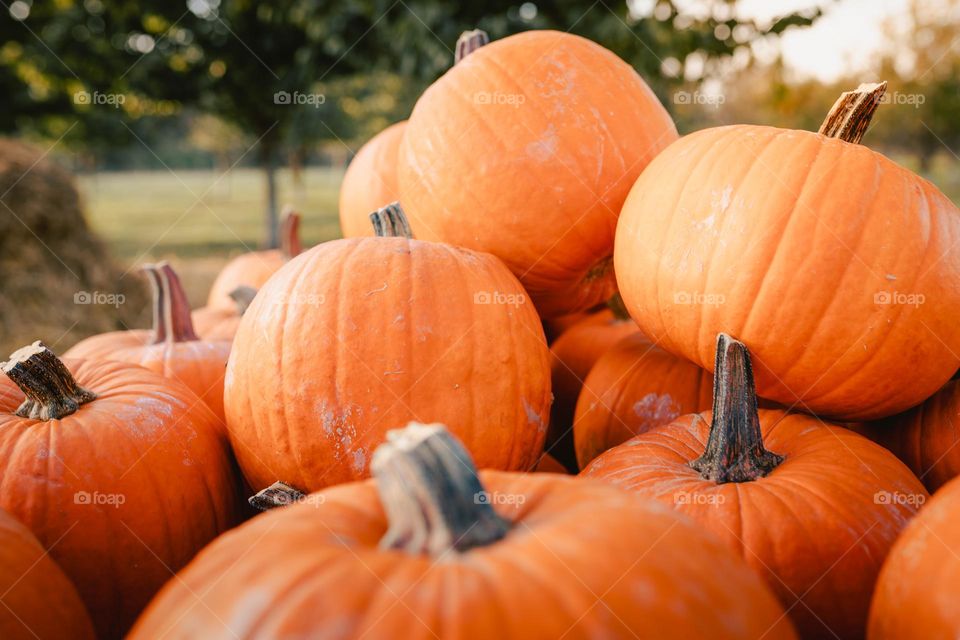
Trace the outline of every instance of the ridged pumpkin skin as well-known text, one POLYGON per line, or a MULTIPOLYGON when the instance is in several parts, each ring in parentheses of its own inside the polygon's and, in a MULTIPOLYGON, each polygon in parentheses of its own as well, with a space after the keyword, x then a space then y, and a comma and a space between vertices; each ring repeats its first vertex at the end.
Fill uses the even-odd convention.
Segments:
POLYGON ((922 480, 929 491, 934 492, 960 473, 960 380, 951 380, 939 391, 922 404, 908 411, 883 420, 856 426, 856 430, 894 453, 922 480))
POLYGON ((528 470, 534 466, 544 446, 550 401, 549 356, 539 319, 517 280, 495 257, 442 244, 399 238, 354 238, 325 243, 292 260, 267 283, 244 314, 227 367, 225 401, 228 430, 244 475, 256 491, 279 479, 308 491, 368 476, 369 456, 387 432, 414 419, 444 422, 465 444, 481 468, 528 470))
POLYGON ((369 216, 374 211, 392 202, 400 200, 400 192, 397 182, 397 165, 399 149, 406 127, 406 121, 400 121, 386 128, 363 145, 349 164, 340 187, 339 214, 341 230, 344 237, 374 236, 369 216))
POLYGON ((929 494, 905 466, 885 449, 846 429, 825 424, 810 416, 760 409, 759 414, 765 448, 785 458, 768 476, 749 482, 716 483, 704 479, 688 465, 705 451, 712 412, 689 415, 632 439, 596 458, 582 473, 583 477, 602 479, 645 498, 655 498, 690 517, 745 558, 778 595, 803 637, 862 638, 875 579, 895 539, 929 494))
POLYGON ((443 241, 496 255, 518 276, 544 318, 588 309, 608 299, 616 291, 611 259, 617 216, 631 185, 654 156, 677 137, 675 126, 660 102, 632 67, 598 44, 572 34, 540 30, 524 32, 489 44, 469 54, 426 90, 413 109, 400 150, 399 181, 402 201, 418 238, 443 241))
POLYGON ((0 609, 0 636, 5 640, 60 640, 64 638, 79 640, 95 640, 94 630, 86 610, 73 585, 27 528, 7 513, 0 511, 0 589, 3 605, 0 609))
POLYGON ((191 316, 193 324, 198 335, 205 340, 212 341, 223 341, 232 342, 240 323, 241 315, 234 310, 204 307, 192 312, 191 316))
POLYGON ((92 616, 100 638, 119 638, 158 589, 203 546, 234 523, 237 512, 236 482, 228 448, 215 416, 184 385, 138 366, 117 362, 65 360, 66 365, 80 385, 99 396, 63 419, 42 421, 18 417, 14 413, 25 396, 6 376, 0 376, 0 505, 27 526, 74 583, 92 616))
POLYGON ((667 349, 712 370, 714 339, 718 332, 731 333, 747 344, 753 355, 759 395, 821 415, 847 420, 872 419, 898 413, 926 399, 948 380, 960 365, 960 327, 953 312, 960 304, 960 253, 953 249, 960 240, 960 212, 936 187, 868 148, 808 132, 738 124, 700 131, 682 138, 654 160, 633 187, 619 218, 615 255, 616 273, 624 302, 643 332, 667 349))
POLYGON ((960 638, 960 610, 957 606, 957 595, 960 589, 960 482, 954 479, 938 491, 898 539, 888 556, 878 579, 870 613, 868 636, 871 640, 911 640, 915 638, 960 638))
POLYGON ((154 600, 131 634, 131 640, 195 638, 240 640, 319 637, 331 639, 404 637, 411 640, 443 638, 661 638, 774 639, 795 637, 786 616, 764 586, 738 559, 686 520, 657 505, 595 483, 552 474, 480 473, 489 493, 522 497, 521 504, 495 505, 496 510, 514 524, 505 538, 490 545, 436 558, 377 548, 387 524, 373 481, 333 487, 302 503, 267 513, 225 535, 211 545, 154 600))
POLYGON ((680 416, 709 409, 712 401, 713 375, 693 364, 657 348, 642 333, 636 332, 618 342, 601 356, 587 376, 576 406, 574 434, 578 463, 581 469, 603 452, 655 427, 668 424, 680 416))

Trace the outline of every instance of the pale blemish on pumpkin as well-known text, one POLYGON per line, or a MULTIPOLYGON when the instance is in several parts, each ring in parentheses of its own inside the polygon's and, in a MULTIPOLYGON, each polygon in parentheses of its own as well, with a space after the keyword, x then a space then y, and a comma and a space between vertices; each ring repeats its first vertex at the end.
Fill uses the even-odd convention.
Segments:
POLYGON ((371 290, 365 293, 364 296, 367 297, 375 293, 377 293, 382 292, 387 290, 388 286, 387 282, 384 282, 382 286, 382 287, 371 290))
POLYGON ((540 412, 535 409, 524 397, 522 402, 528 423, 536 425, 539 432, 544 432, 548 426, 541 416, 540 412))
POLYGON ((668 423, 677 418, 681 413, 681 409, 669 394, 660 395, 655 393, 649 393, 633 404, 633 411, 636 416, 649 425, 654 426, 668 423))
POLYGON ((526 148, 526 154, 534 160, 538 162, 544 162, 550 159, 556 154, 558 143, 555 125, 550 124, 539 140, 529 143, 526 148))
POLYGON ((367 463, 366 454, 364 448, 360 447, 352 452, 350 464, 353 471, 357 474, 361 474, 365 471, 367 463))

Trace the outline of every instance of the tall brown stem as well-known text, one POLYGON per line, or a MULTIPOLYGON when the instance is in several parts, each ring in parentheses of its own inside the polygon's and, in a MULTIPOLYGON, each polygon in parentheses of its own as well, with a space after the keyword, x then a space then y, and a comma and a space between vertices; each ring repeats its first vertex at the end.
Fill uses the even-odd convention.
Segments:
POLYGON ((299 255, 302 251, 299 227, 300 229, 301 215, 290 205, 285 205, 280 230, 280 245, 281 251, 285 259, 289 260, 299 255))
POLYGON ((189 302, 177 275, 167 261, 156 264, 147 265, 142 268, 147 274, 153 286, 154 296, 153 306, 154 320, 153 328, 154 334, 152 344, 168 342, 182 342, 199 340, 192 323, 189 302))
POLYGON ((820 127, 819 133, 831 137, 858 144, 865 133, 887 87, 886 81, 877 84, 867 83, 862 84, 852 91, 844 92, 835 103, 820 127))
POLYGON ((460 62, 467 56, 490 42, 489 35, 484 31, 480 29, 473 29, 475 30, 465 31, 461 34, 456 43, 454 65, 460 62))
POLYGON ((404 237, 412 240, 412 232, 404 212, 399 202, 394 202, 370 214, 370 219, 374 228, 375 235, 379 237, 404 237))
POLYGON ((43 421, 62 418, 75 412, 84 404, 97 398, 96 393, 83 388, 76 381, 66 367, 49 348, 39 341, 22 348, 13 353, 8 361, 2 364, 2 370, 20 389, 27 398, 15 412, 19 417, 43 421))

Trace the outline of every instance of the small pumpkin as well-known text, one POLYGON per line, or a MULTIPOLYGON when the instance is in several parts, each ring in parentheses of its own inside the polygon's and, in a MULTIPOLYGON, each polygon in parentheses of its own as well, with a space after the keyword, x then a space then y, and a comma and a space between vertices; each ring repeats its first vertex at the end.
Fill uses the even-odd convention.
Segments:
POLYGON ((215 280, 208 295, 207 307, 224 309, 231 311, 235 309, 235 302, 229 294, 242 285, 258 290, 269 277, 287 262, 301 253, 302 247, 299 232, 301 216, 289 204, 284 211, 279 234, 281 247, 277 249, 247 252, 236 257, 226 264, 215 280))
POLYGON ((205 340, 212 341, 232 341, 239 326, 240 320, 256 293, 255 288, 243 285, 231 291, 229 295, 235 301, 235 308, 231 310, 220 308, 205 307, 195 310, 191 314, 191 319, 197 335, 205 340))
POLYGON ((134 363, 182 382, 196 394, 223 422, 223 384, 225 367, 230 350, 230 341, 201 340, 194 331, 188 301, 176 273, 167 262, 144 267, 154 288, 154 327, 152 331, 136 330, 103 334, 86 339, 76 344, 63 355, 68 358, 110 360, 134 363))
POLYGON ((94 629, 86 610, 74 586, 27 528, 9 514, 0 509, 0 590, 3 605, 0 609, 0 636, 5 640, 60 640, 68 637, 77 640, 95 640, 94 629))
POLYGON ((950 380, 943 388, 922 404, 903 413, 879 421, 855 426, 856 430, 894 453, 917 475, 931 493, 938 489, 960 473, 960 380, 950 380))
POLYGON ((871 607, 868 634, 870 640, 911 640, 915 638, 960 638, 960 610, 957 606, 957 594, 960 589, 960 480, 955 479, 945 484, 932 498, 896 541, 885 562, 879 576, 871 607))
POLYGON ((529 471, 543 450, 550 399, 548 351, 538 318, 518 280, 493 256, 443 244, 409 239, 407 221, 398 205, 391 205, 373 215, 382 237, 335 240, 313 248, 283 267, 259 292, 241 322, 229 361, 224 395, 228 428, 242 471, 255 491, 279 478, 310 491, 368 476, 370 455, 388 429, 425 415, 444 420, 465 443, 482 467, 529 471))
POLYGON ((646 498, 654 498, 682 512, 737 552, 767 581, 789 613, 802 637, 860 638, 864 634, 871 595, 881 565, 898 534, 928 496, 922 484, 895 456, 862 436, 807 415, 758 409, 749 354, 744 344, 723 334, 718 337, 713 412, 689 415, 634 438, 600 455, 583 471, 583 477, 601 479, 646 498))
POLYGON ((531 30, 482 46, 449 70, 425 91, 414 107, 400 147, 398 177, 402 201, 418 238, 445 242, 498 256, 517 275, 545 319, 590 308, 609 299, 617 291, 612 266, 613 241, 617 217, 630 187, 653 157, 677 137, 675 126, 663 106, 636 71, 610 51, 580 36, 548 30, 531 30))
MULTIPOLYGON (((574 449, 574 411, 585 379, 597 360, 622 338, 638 332, 638 327, 615 302, 610 308, 598 312, 569 328, 550 346, 551 356, 551 383, 554 399, 551 408, 550 426, 548 431, 546 448, 569 468, 576 469, 576 457, 574 449)), ((614 296, 613 301, 620 297, 614 296)))
POLYGON ((713 364, 713 339, 719 331, 738 336, 755 354, 758 392, 764 398, 843 421, 869 420, 892 415, 922 402, 944 384, 960 366, 960 326, 953 313, 960 305, 960 252, 953 247, 960 234, 960 210, 932 184, 859 143, 886 83, 843 94, 818 133, 749 125, 736 125, 702 130, 682 138, 657 157, 636 182, 623 207, 617 230, 615 261, 618 284, 626 306, 642 331, 664 348, 709 369, 713 364))
POLYGON ((60 360, 38 341, 15 352, 1 367, 0 395, 0 506, 29 528, 71 580, 87 606, 100 639, 120 638, 155 592, 205 544, 235 523, 238 505, 232 461, 216 416, 183 384, 127 362, 60 360))
POLYGON ((578 465, 582 468, 605 451, 655 427, 667 424, 683 415, 710 409, 712 402, 713 375, 692 363, 661 350, 637 331, 614 344, 599 358, 586 377, 576 405, 573 431, 578 465))
POLYGON ((535 472, 569 474, 568 469, 554 457, 547 453, 544 453, 533 470, 535 472))
POLYGON ((524 474, 476 470, 465 448, 440 425, 413 425, 391 433, 374 454, 374 480, 339 486, 296 500, 294 504, 267 512, 214 542, 153 601, 130 635, 130 639, 322 637, 332 640, 351 638, 613 638, 626 637, 795 638, 787 617, 764 585, 740 560, 697 527, 668 510, 603 485, 554 474, 524 474))
POLYGON ((386 128, 363 145, 348 166, 341 183, 339 201, 339 216, 342 235, 347 238, 374 235, 369 220, 370 213, 400 199, 400 192, 397 182, 397 163, 398 151, 406 126, 406 121, 400 121, 386 128))

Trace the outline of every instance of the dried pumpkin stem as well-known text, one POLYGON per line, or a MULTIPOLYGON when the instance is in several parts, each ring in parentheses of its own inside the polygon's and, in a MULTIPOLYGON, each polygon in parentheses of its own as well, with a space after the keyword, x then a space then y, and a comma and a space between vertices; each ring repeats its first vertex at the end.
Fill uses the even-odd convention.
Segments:
POLYGON ((155 265, 147 265, 142 268, 150 278, 154 293, 154 321, 153 325, 154 335, 152 343, 195 341, 199 339, 193 328, 189 303, 178 276, 166 261, 155 265))
POLYGON ((860 84, 856 90, 845 92, 841 95, 830 110, 819 130, 820 134, 839 139, 856 144, 860 142, 867 129, 884 93, 887 87, 886 81, 876 84, 868 83, 860 84))
POLYGON ((715 366, 712 420, 705 454, 689 464, 705 479, 721 484, 729 482, 744 482, 756 480, 767 475, 783 461, 783 457, 764 449, 757 407, 757 401, 749 351, 743 343, 723 333, 718 334, 715 366))
POLYGON ((238 315, 243 315, 249 307, 257 293, 257 289, 247 285, 240 285, 233 290, 227 295, 235 302, 238 315))
POLYGON ((62 418, 76 412, 82 405, 95 399, 97 394, 81 387, 54 353, 39 340, 30 345, 22 348, 13 353, 8 361, 2 364, 2 370, 21 390, 27 398, 14 413, 19 417, 43 421, 62 418))
POLYGON ((450 551, 463 551, 493 543, 507 535, 510 524, 493 510, 471 458, 461 443, 449 433, 443 425, 411 423, 406 428, 388 432, 387 441, 374 452, 371 467, 390 526, 380 543, 381 548, 396 549, 410 553, 437 556, 450 551))
POLYGON ((299 231, 301 216, 291 205, 287 205, 284 210, 280 231, 281 252, 286 260, 290 260, 298 255, 302 252, 302 248, 299 231))
POLYGON ((490 42, 489 35, 484 31, 480 29, 473 29, 475 30, 465 31, 461 34, 456 43, 455 52, 454 64, 457 64, 470 54, 490 42))
POLYGON ((305 493, 284 482, 278 481, 248 498, 248 503, 253 507, 261 511, 265 511, 297 503, 306 497, 305 493))
POLYGON ((398 201, 392 203, 370 214, 370 219, 374 228, 375 235, 378 237, 404 237, 412 240, 412 232, 405 214, 398 201))

